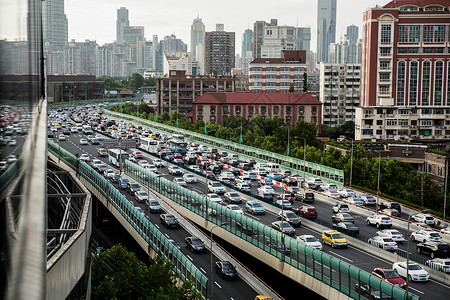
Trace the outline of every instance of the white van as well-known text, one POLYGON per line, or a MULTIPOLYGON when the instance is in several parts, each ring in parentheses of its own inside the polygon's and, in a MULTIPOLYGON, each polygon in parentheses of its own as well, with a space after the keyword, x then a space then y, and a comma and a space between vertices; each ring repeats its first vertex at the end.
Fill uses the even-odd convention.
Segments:
POLYGON ((265 163, 257 162, 254 167, 256 168, 254 169, 265 169, 267 168, 267 164, 265 163))
POLYGON ((281 172, 279 165, 280 164, 274 163, 268 163, 266 168, 268 171, 269 172, 274 172, 278 173, 281 172))

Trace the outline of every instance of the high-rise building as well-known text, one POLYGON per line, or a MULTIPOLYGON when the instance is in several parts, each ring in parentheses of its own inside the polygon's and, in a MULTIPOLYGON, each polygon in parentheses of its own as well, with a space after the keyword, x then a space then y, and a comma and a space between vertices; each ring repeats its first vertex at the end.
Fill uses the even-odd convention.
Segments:
POLYGON ((306 52, 306 62, 308 66, 308 69, 312 68, 313 64, 310 55, 310 50, 311 32, 311 28, 309 27, 294 27, 294 48, 297 50, 305 50, 306 52))
POLYGON ((253 57, 256 58, 261 58, 261 47, 263 43, 264 33, 264 28, 267 22, 263 21, 257 21, 254 23, 253 38, 253 57))
POLYGON ((195 18, 192 25, 191 26, 191 39, 190 50, 192 58, 195 60, 197 59, 197 46, 204 43, 205 26, 204 25, 201 18, 197 17, 198 18, 195 18))
POLYGON ((242 42, 241 57, 245 57, 247 56, 247 52, 249 52, 253 51, 253 40, 252 42, 253 36, 253 31, 250 29, 246 29, 242 35, 242 42))
POLYGON ((340 39, 339 43, 333 43, 329 45, 328 52, 328 63, 335 64, 361 64, 361 40, 358 40, 356 44, 349 40, 346 35, 340 39))
POLYGON ((450 138, 450 59, 449 34, 450 14, 448 0, 418 0, 400 1, 390 1, 386 6, 371 8, 363 13, 363 28, 360 107, 355 110, 355 138, 359 140, 437 140, 450 138))
POLYGON ((278 25, 277 19, 272 19, 270 24, 265 24, 264 28, 263 43, 261 46, 261 58, 282 58, 282 50, 294 50, 294 26, 282 26, 278 25))
POLYGON ((182 40, 178 38, 173 34, 169 35, 171 36, 165 36, 163 40, 161 40, 162 52, 187 52, 187 44, 185 44, 182 40))
POLYGON ((126 26, 124 27, 123 28, 123 33, 122 42, 124 43, 133 44, 137 44, 138 42, 142 42, 145 40, 144 33, 144 27, 142 26, 126 26))
POLYGON ((58 50, 62 50, 68 41, 68 21, 66 16, 64 12, 64 0, 47 0, 43 2, 43 31, 44 47, 54 51, 58 50))
POLYGON ((318 0, 317 21, 317 58, 318 62, 327 62, 328 56, 328 47, 330 44, 335 42, 336 22, 336 4, 337 0, 318 0))
POLYGON ((349 40, 354 44, 357 44, 359 36, 359 27, 355 25, 349 25, 351 26, 347 26, 347 31, 346 35, 349 40))
POLYGON ((123 42, 123 32, 125 27, 129 26, 129 13, 127 8, 123 7, 121 7, 121 8, 117 10, 116 30, 116 41, 119 43, 123 42))
POLYGON ((215 75, 230 75, 232 70, 235 66, 235 32, 225 32, 223 24, 216 24, 216 31, 208 32, 205 33, 204 54, 205 59, 204 61, 205 67, 204 73, 208 75, 212 74, 215 75))

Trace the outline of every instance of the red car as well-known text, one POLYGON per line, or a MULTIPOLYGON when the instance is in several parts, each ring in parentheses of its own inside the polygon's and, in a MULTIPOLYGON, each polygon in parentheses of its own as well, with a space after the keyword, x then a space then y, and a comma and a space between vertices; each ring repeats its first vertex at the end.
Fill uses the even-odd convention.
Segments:
POLYGON ((142 158, 143 156, 142 152, 139 151, 135 151, 131 154, 137 159, 142 158))
POLYGON ((291 194, 287 193, 281 193, 278 197, 277 195, 277 199, 280 200, 288 200, 292 205, 293 203, 293 196, 292 198, 291 194))
POLYGON ((396 286, 402 288, 406 288, 406 283, 395 270, 386 268, 375 268, 372 272, 372 274, 396 286))
POLYGON ((296 209, 297 214, 305 217, 312 218, 317 218, 318 216, 318 214, 314 207, 310 205, 303 205, 296 209))

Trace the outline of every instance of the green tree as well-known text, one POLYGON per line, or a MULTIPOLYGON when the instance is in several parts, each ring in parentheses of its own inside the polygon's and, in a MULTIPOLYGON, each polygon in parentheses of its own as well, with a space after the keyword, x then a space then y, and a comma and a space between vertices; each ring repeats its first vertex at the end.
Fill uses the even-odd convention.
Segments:
POLYGON ((307 76, 307 72, 304 72, 303 75, 303 92, 307 92, 309 87, 308 84, 307 76))
POLYGON ((151 77, 150 77, 144 80, 144 86, 156 86, 157 84, 157 82, 155 78, 151 77))
POLYGON ((128 87, 133 90, 136 91, 144 85, 144 80, 143 76, 137 73, 133 73, 129 78, 128 87))

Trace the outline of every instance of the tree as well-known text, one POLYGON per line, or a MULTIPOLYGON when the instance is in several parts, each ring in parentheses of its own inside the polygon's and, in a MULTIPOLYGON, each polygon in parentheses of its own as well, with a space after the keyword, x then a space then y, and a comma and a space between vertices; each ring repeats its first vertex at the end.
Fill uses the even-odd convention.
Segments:
POLYGON ((304 72, 303 75, 303 92, 307 92, 309 87, 308 85, 307 76, 307 72, 304 72))
POLYGON ((201 295, 193 287, 192 282, 187 282, 180 287, 175 286, 177 276, 172 272, 171 265, 167 263, 159 256, 148 265, 138 260, 134 253, 126 251, 126 248, 119 244, 103 252, 92 260, 92 295, 93 299, 182 299, 187 300, 200 299, 201 295))
POLYGON ((144 85, 144 79, 141 74, 135 73, 130 76, 129 81, 128 87, 136 91, 144 85))

